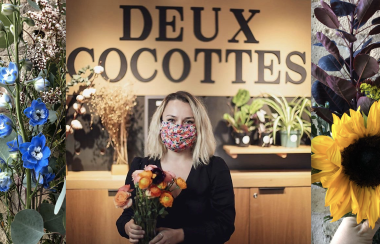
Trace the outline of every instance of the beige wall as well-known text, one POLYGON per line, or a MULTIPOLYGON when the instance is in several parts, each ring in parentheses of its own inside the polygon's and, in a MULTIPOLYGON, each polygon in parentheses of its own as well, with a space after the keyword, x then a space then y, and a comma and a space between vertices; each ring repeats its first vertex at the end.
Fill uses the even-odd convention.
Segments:
MULTIPOLYGON (((146 0, 131 0, 127 1, 119 0, 106 1, 100 0, 67 1, 67 56, 78 47, 94 48, 94 63, 89 54, 82 52, 77 56, 74 64, 77 71, 82 67, 88 65, 96 65, 102 52, 109 48, 117 48, 125 55, 127 62, 127 74, 118 82, 135 82, 134 87, 137 95, 163 95, 180 90, 186 90, 196 95, 223 96, 234 95, 240 87, 248 89, 252 95, 257 95, 263 92, 280 92, 286 96, 310 95, 310 57, 311 57, 309 32, 310 28, 310 2, 305 0, 275 0, 257 1, 245 0, 223 1, 213 0, 203 1, 199 0, 185 1, 164 0, 160 1, 146 0), (153 26, 149 37, 143 41, 123 41, 119 40, 123 35, 123 11, 119 5, 143 5, 149 10, 153 21, 153 26), (191 69, 188 76, 184 81, 177 83, 169 81, 163 72, 162 63, 164 55, 172 48, 180 48, 189 56, 191 63, 191 69), (183 42, 168 42, 154 40, 158 35, 158 11, 155 6, 176 6, 183 7, 183 22, 176 11, 168 11, 168 21, 176 16, 176 32, 168 27, 168 36, 173 37, 177 36, 183 27, 183 42), (238 43, 229 43, 228 40, 232 38, 239 29, 239 25, 230 9, 244 9, 244 17, 249 18, 249 9, 261 10, 249 21, 249 26, 259 43, 244 43, 245 35, 241 32, 237 37, 238 43), (221 8, 219 12, 219 35, 211 42, 201 42, 193 35, 193 12, 190 7, 204 7, 202 14, 202 31, 205 36, 212 36, 214 32, 214 7, 221 8), (216 82, 212 84, 200 83, 204 75, 204 56, 200 53, 195 63, 195 49, 221 49, 221 63, 213 54, 212 67, 212 78, 216 82), (273 59, 273 75, 267 68, 264 72, 264 76, 267 81, 275 80, 280 72, 280 84, 259 84, 254 82, 258 80, 258 54, 254 51, 268 51, 280 51, 280 65, 275 55, 266 53, 264 64, 269 65, 273 59), (131 56, 141 48, 157 49, 157 63, 149 53, 143 53, 138 62, 138 70, 144 78, 149 77, 157 69, 157 75, 154 80, 147 82, 138 81, 132 74, 130 66, 131 56), (305 81, 301 84, 285 83, 286 72, 294 80, 299 80, 301 76, 287 67, 286 58, 292 51, 305 52, 305 65, 300 57, 294 55, 291 60, 305 69, 307 75, 305 81), (247 55, 243 55, 242 77, 246 84, 232 84, 235 77, 235 54, 230 54, 226 63, 226 49, 239 49, 250 50, 252 54, 252 63, 247 55)), ((116 52, 111 52, 106 61, 106 73, 111 78, 116 78, 120 68, 120 60, 116 52)), ((178 54, 173 54, 170 64, 170 70, 173 77, 177 78, 182 74, 183 62, 178 54)), ((132 11, 132 36, 139 36, 143 27, 142 15, 137 11, 132 11)), ((106 85, 104 78, 100 78, 95 82, 100 85, 106 85)), ((75 87, 70 90, 70 94, 79 88, 75 87)))

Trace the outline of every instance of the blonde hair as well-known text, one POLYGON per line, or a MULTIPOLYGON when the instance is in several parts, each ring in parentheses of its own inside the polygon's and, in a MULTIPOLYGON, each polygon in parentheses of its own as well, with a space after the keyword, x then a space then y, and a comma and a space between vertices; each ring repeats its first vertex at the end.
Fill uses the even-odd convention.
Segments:
POLYGON ((179 92, 168 94, 160 105, 156 110, 152 118, 149 129, 147 141, 145 148, 145 155, 149 156, 149 158, 157 159, 161 159, 168 149, 166 148, 161 139, 160 130, 162 119, 162 115, 168 102, 172 100, 179 100, 190 104, 194 117, 197 133, 197 137, 195 145, 192 147, 193 159, 193 165, 195 169, 202 164, 208 165, 210 157, 214 155, 216 144, 210 120, 204 106, 199 100, 189 93, 184 91, 177 91, 179 92))

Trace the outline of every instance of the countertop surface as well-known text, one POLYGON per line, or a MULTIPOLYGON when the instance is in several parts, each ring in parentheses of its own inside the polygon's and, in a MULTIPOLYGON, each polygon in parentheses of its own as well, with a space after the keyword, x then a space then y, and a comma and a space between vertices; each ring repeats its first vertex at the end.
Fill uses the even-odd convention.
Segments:
MULTIPOLYGON (((267 171, 269 170, 261 171, 256 170, 254 171, 247 171, 231 170, 231 175, 234 187, 248 188, 253 187, 286 187, 293 186, 297 187, 304 186, 311 186, 311 175, 310 171, 304 170, 277 170, 267 171)), ((99 189, 107 189, 114 190, 124 185, 126 175, 112 175, 110 171, 78 171, 80 172, 69 171, 66 177, 67 183, 67 189, 71 190, 88 189, 98 190, 99 189)))

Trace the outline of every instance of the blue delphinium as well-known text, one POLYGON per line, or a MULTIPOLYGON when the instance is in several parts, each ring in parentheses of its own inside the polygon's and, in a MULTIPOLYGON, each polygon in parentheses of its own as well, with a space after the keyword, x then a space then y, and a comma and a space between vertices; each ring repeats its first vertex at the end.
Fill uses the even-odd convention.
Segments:
POLYGON ((18 75, 18 68, 16 63, 10 62, 8 67, 1 67, 0 70, 0 83, 5 84, 11 85, 14 84, 16 79, 18 75))
POLYGON ((36 171, 37 175, 43 168, 44 167, 48 165, 48 159, 51 153, 50 149, 46 145, 46 139, 44 135, 40 133, 36 136, 32 138, 31 142, 26 142, 21 144, 20 147, 20 151, 22 154, 22 158, 24 167, 29 169, 33 169, 36 171))
POLYGON ((18 138, 13 140, 6 143, 9 149, 10 149, 9 152, 17 152, 19 151, 19 147, 17 146, 23 143, 23 140, 21 135, 18 135, 18 138))
POLYGON ((9 119, 6 115, 0 114, 0 138, 3 138, 11 134, 12 130, 12 126, 13 124, 10 118, 9 119))
POLYGON ((33 126, 37 125, 41 125, 47 122, 49 115, 49 111, 46 107, 45 103, 42 102, 41 98, 36 99, 38 100, 33 100, 31 106, 27 108, 24 110, 24 114, 30 119, 29 122, 29 124, 33 126))
POLYGON ((50 187, 49 183, 55 178, 55 174, 53 173, 47 173, 49 174, 45 174, 43 177, 43 184, 44 188, 49 189, 47 188, 51 188, 50 187))
POLYGON ((0 175, 0 190, 1 192, 5 192, 8 191, 12 184, 12 180, 10 176, 7 172, 1 172, 0 175))

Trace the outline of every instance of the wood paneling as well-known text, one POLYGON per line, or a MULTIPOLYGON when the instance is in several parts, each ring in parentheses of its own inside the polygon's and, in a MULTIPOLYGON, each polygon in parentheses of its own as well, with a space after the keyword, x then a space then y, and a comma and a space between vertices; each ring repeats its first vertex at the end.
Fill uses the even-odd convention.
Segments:
POLYGON ((311 191, 310 187, 286 187, 283 191, 279 190, 269 190, 259 191, 259 188, 251 188, 250 193, 250 243, 281 244, 303 244, 311 242, 311 191), (257 193, 257 198, 253 198, 254 193, 257 193))
POLYGON ((235 208, 236 212, 235 225, 235 231, 227 243, 229 244, 249 244, 249 227, 250 217, 249 213, 250 209, 250 198, 249 200, 250 188, 234 188, 235 198, 235 208))
POLYGON ((66 205, 67 211, 66 215, 67 219, 67 244, 83 244, 87 243, 96 244, 126 244, 130 242, 127 239, 120 236, 116 227, 116 221, 122 211, 121 209, 116 209, 113 202, 113 197, 108 196, 108 190, 67 190, 66 205))

